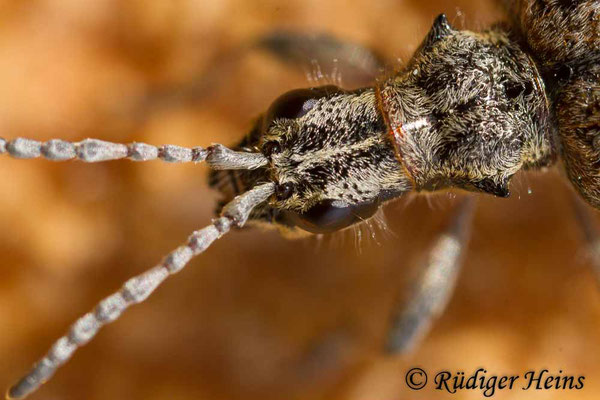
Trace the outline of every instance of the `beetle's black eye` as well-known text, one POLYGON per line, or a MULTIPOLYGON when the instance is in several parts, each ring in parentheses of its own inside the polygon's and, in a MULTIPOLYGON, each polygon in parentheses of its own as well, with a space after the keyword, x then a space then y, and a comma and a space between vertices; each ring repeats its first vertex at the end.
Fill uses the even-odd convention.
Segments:
POLYGON ((293 224, 304 230, 314 233, 330 233, 342 229, 369 218, 376 212, 380 203, 376 201, 354 205, 349 205, 339 201, 329 200, 324 200, 303 213, 287 212, 286 215, 293 224))
POLYGON ((573 68, 566 64, 562 64, 554 74, 555 79, 557 80, 559 84, 563 85, 569 82, 573 74, 573 68))
POLYGON ((510 99, 515 99, 521 95, 525 90, 525 86, 522 83, 518 82, 510 82, 505 84, 505 90, 506 96, 510 99))
POLYGON ((281 152, 281 147, 279 143, 274 141, 272 141, 265 143, 262 147, 262 152, 267 158, 271 158, 272 155, 281 152))
POLYGON ((294 189, 294 185, 290 182, 285 182, 287 183, 280 184, 276 186, 276 191, 275 193, 278 200, 282 201, 288 199, 293 193, 294 189))
POLYGON ((299 89, 290 91, 284 94, 275 100, 267 112, 265 118, 265 129, 268 129, 273 120, 282 118, 289 119, 295 119, 300 118, 305 115, 317 104, 318 100, 324 97, 331 96, 340 93, 344 93, 341 89, 335 86, 331 85, 306 89, 299 89))

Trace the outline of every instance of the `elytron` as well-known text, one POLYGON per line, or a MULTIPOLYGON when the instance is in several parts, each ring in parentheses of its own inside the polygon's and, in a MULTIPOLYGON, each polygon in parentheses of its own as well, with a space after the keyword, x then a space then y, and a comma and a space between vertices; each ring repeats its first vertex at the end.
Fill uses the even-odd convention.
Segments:
MULTIPOLYGON (((77 320, 25 377, 8 390, 7 398, 23 398, 37 389, 106 323, 114 321, 130 305, 144 301, 170 274, 180 271, 190 260, 232 229, 254 224, 275 227, 288 237, 336 232, 370 219, 382 205, 409 192, 434 192, 451 188, 503 197, 509 196, 511 178, 520 170, 543 170, 562 160, 566 175, 582 198, 595 208, 600 208, 600 49, 600 2, 596 0, 513 0, 504 4, 513 19, 479 32, 454 29, 444 15, 440 15, 411 59, 392 73, 380 75, 373 86, 348 91, 331 85, 291 91, 282 95, 256 121, 250 132, 232 150, 216 143, 208 147, 187 148, 171 145, 157 147, 143 143, 117 144, 89 138, 76 143, 59 140, 43 142, 21 138, 0 141, 0 153, 23 159, 42 157, 55 161, 76 159, 91 163, 126 158, 134 161, 205 162, 213 169, 209 183, 223 194, 218 216, 206 227, 193 233, 185 244, 174 250, 159 265, 127 281, 120 290, 101 301, 95 309, 77 320)), ((452 290, 467 236, 473 204, 469 199, 458 207, 455 218, 433 247, 419 287, 410 303, 394 317, 387 350, 400 353, 415 345, 435 316, 442 310, 452 290)))

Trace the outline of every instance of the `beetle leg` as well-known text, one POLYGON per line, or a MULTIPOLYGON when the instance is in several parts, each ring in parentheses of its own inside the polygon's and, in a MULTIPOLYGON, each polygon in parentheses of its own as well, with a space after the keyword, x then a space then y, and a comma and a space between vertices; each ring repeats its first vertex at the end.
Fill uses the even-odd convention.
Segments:
POLYGON ((447 227, 438 237, 430 249, 426 265, 420 272, 418 277, 414 283, 413 293, 409 300, 394 314, 387 338, 386 349, 387 353, 406 353, 416 348, 429 330, 433 322, 445 309, 454 290, 462 262, 462 256, 466 247, 470 234, 471 221, 475 207, 475 199, 467 198, 459 205, 447 227))
POLYGON ((580 197, 573 193, 572 200, 573 208, 577 222, 586 243, 587 251, 591 260, 593 270, 600 285, 600 230, 594 222, 594 217, 591 209, 580 197))
POLYGON ((289 31, 274 31, 257 39, 255 47, 266 51, 290 66, 307 69, 314 74, 317 81, 323 77, 323 71, 328 71, 334 80, 338 74, 347 86, 360 87, 372 85, 385 69, 385 60, 375 50, 354 42, 344 41, 329 34, 311 34, 289 31))

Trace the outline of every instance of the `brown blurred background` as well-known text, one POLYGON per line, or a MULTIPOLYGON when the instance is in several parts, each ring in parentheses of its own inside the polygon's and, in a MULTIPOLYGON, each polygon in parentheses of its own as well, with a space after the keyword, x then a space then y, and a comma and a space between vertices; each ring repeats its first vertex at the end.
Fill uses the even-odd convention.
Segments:
MULTIPOLYGON (((600 392, 600 295, 570 206, 568 189, 557 170, 546 174, 519 175, 512 183, 512 197, 507 200, 481 197, 465 266, 450 306, 416 353, 407 357, 384 357, 380 351, 395 300, 404 295, 428 244, 442 225, 456 201, 448 195, 397 201, 385 210, 394 238, 382 234, 357 249, 350 232, 324 241, 288 241, 271 232, 252 230, 227 235, 142 305, 132 309, 79 352, 33 399, 336 399, 367 400, 483 398, 480 391, 463 391, 453 396, 428 389, 411 393, 404 384, 404 371, 415 365, 434 373, 442 369, 472 371, 481 365, 494 374, 521 374, 533 368, 587 377, 582 391, 501 391, 494 399, 597 399, 600 392)), ((455 25, 479 30, 502 16, 491 1, 450 0, 218 1, 176 0, 8 0, 0 1, 0 133, 7 138, 23 136, 44 140, 55 137, 76 140, 91 136, 121 142, 169 143, 189 146, 236 142, 276 96, 289 89, 308 85, 306 76, 261 53, 236 53, 237 49, 262 34, 281 28, 330 33, 370 46, 392 59, 408 59, 438 13, 446 12, 455 25), (192 89, 193 100, 171 95, 167 101, 142 102, 149 94, 176 87, 192 89)), ((29 367, 75 319, 131 276, 151 266, 210 220, 217 195, 207 189, 205 166, 118 162, 90 165, 74 162, 23 161, 0 159, 0 387, 5 388, 29 367)))

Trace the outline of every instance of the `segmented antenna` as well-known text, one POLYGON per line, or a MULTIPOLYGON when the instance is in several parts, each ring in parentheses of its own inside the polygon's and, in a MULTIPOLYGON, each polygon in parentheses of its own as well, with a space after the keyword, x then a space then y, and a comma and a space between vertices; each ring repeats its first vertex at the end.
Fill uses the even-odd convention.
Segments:
POLYGON ((170 163, 200 162, 205 161, 214 169, 255 169, 266 165, 267 160, 261 153, 241 152, 233 151, 220 144, 213 144, 207 148, 199 147, 188 148, 169 144, 158 147, 144 143, 119 144, 96 139, 86 139, 79 142, 73 142, 57 139, 42 142, 25 138, 16 138, 10 141, 0 138, 0 154, 6 153, 14 158, 25 159, 30 159, 42 157, 48 160, 55 161, 78 160, 91 163, 121 159, 128 159, 134 161, 149 161, 158 159, 170 163))
MULTIPOLYGON (((159 265, 127 281, 120 290, 101 301, 94 310, 79 318, 71 327, 68 333, 57 341, 45 356, 33 368, 30 372, 8 391, 7 399, 23 398, 34 391, 52 376, 56 370, 70 358, 76 349, 91 340, 102 326, 117 319, 123 311, 131 305, 142 302, 171 274, 178 272, 195 256, 207 249, 213 241, 227 233, 232 226, 241 227, 245 224, 253 208, 267 199, 274 191, 274 184, 268 183, 256 187, 234 199, 224 207, 220 218, 214 220, 211 225, 192 234, 185 245, 181 246, 169 254, 159 265)), ((219 144, 213 144, 207 148, 199 147, 189 148, 173 145, 165 145, 158 147, 144 143, 119 144, 96 139, 87 139, 77 142, 54 139, 44 142, 23 138, 16 138, 10 141, 0 138, 0 154, 6 153, 13 158, 30 159, 42 157, 52 161, 78 160, 86 162, 98 162, 121 159, 128 159, 134 161, 149 161, 158 159, 170 163, 200 162, 205 161, 214 169, 257 169, 267 164, 267 159, 261 153, 242 152, 234 151, 219 144)))
POLYGON ((82 316, 72 325, 67 334, 57 340, 45 356, 37 362, 30 372, 11 388, 6 395, 7 399, 15 399, 24 398, 38 388, 53 375, 57 368, 66 362, 72 356, 76 349, 84 345, 94 337, 102 326, 117 319, 125 309, 134 304, 142 302, 170 275, 182 270, 191 259, 206 250, 214 241, 230 231, 231 226, 241 227, 245 224, 253 208, 264 201, 274 193, 274 183, 264 183, 236 197, 224 207, 220 218, 213 220, 211 225, 195 232, 188 238, 187 243, 179 247, 166 256, 161 263, 145 272, 126 281, 120 290, 100 301, 94 310, 82 316))

